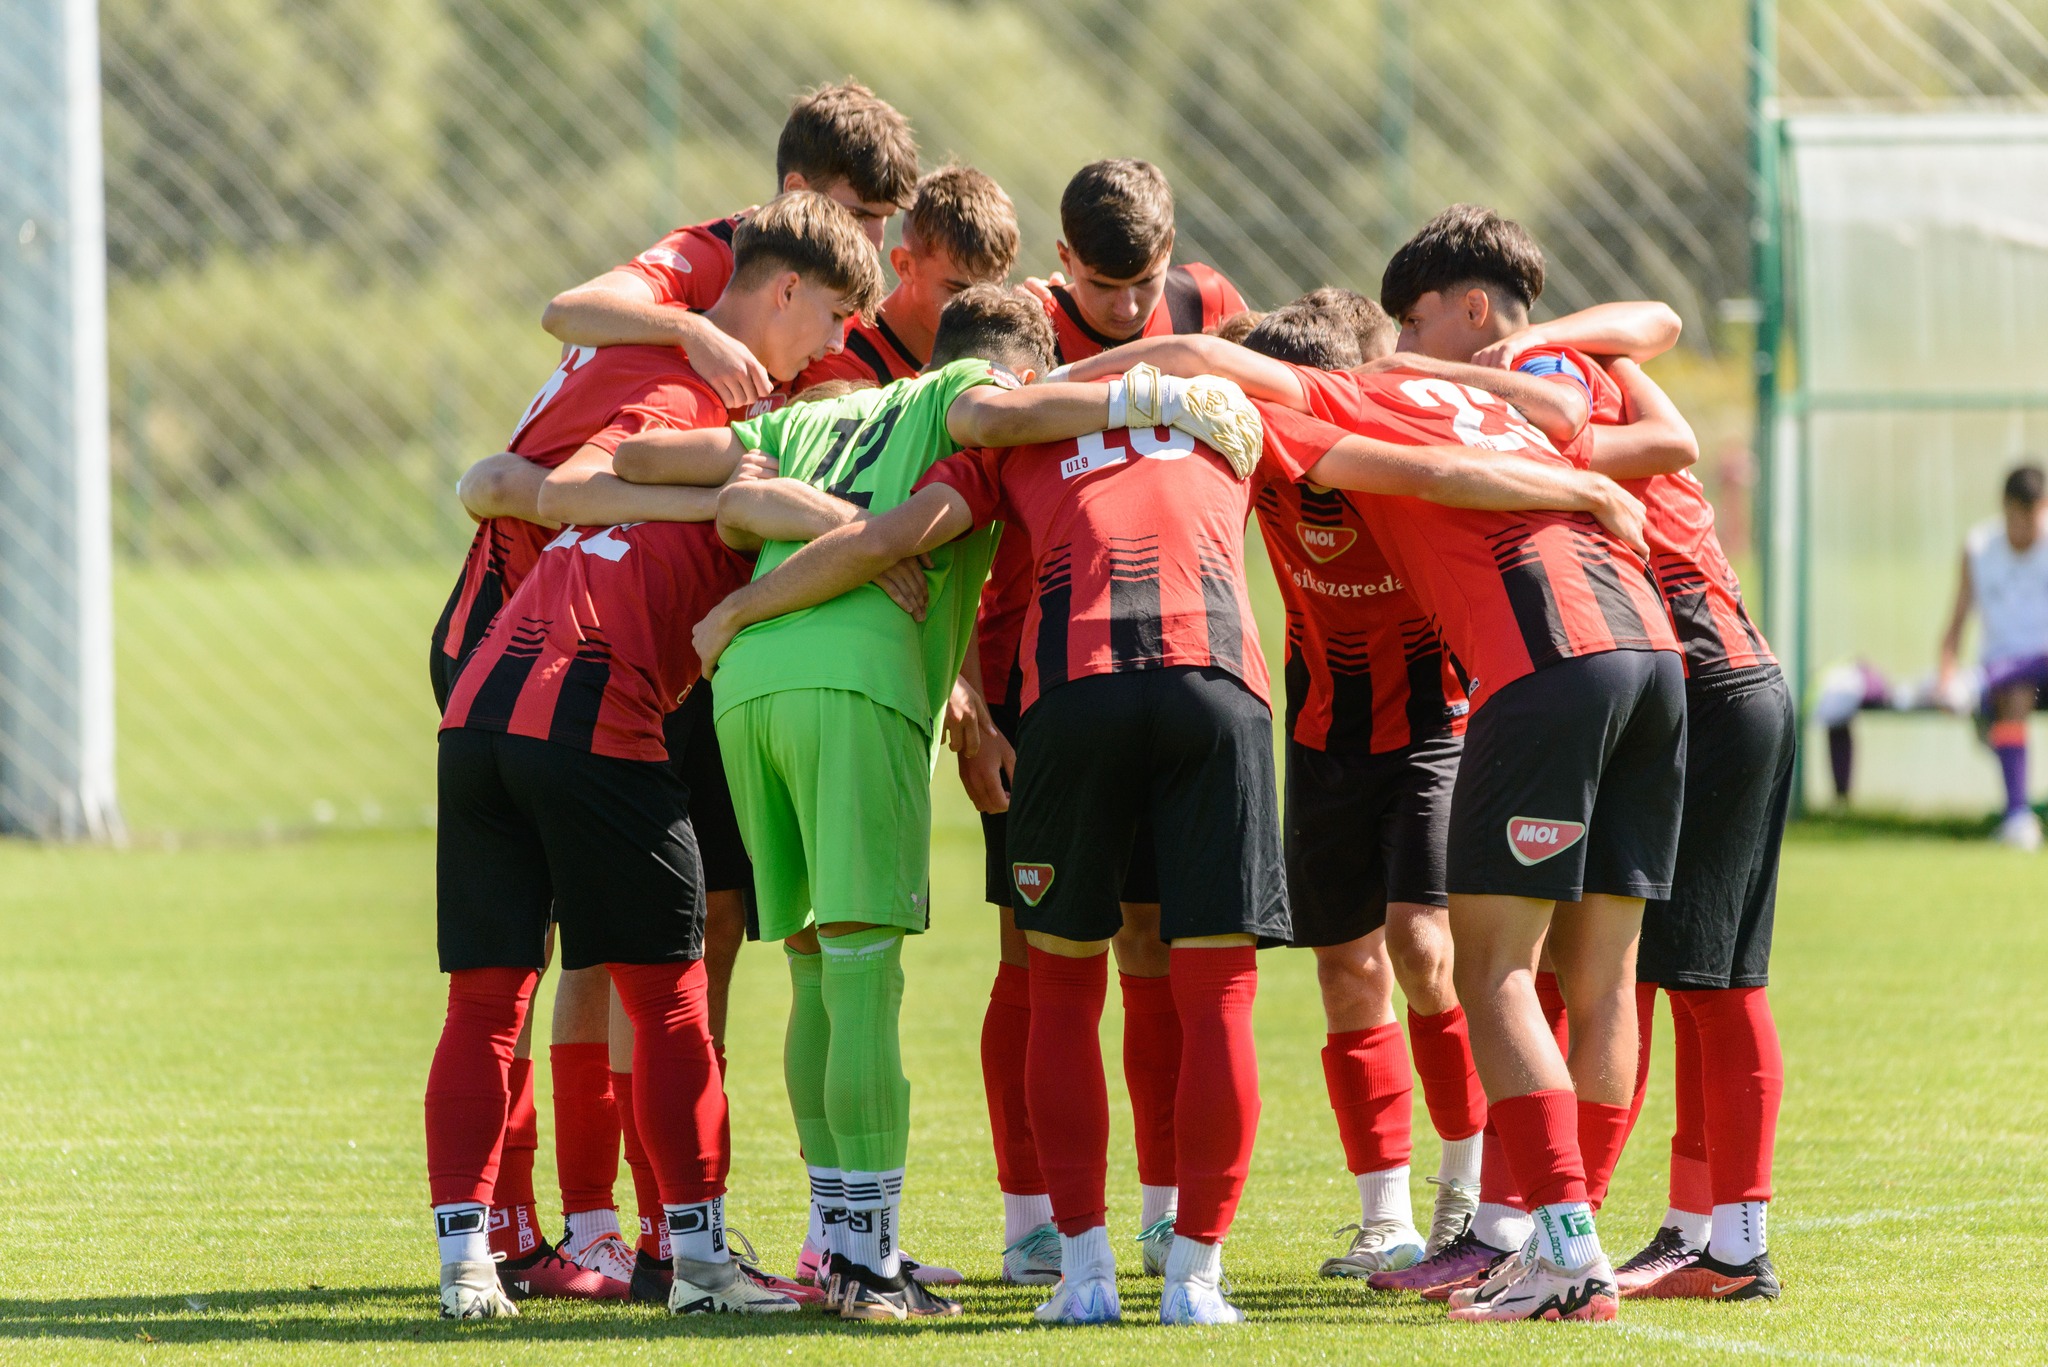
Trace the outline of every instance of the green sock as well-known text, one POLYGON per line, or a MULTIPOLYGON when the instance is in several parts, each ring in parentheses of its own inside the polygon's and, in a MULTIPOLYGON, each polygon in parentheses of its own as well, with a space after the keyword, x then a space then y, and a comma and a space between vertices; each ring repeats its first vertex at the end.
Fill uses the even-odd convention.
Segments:
POLYGON ((785 1039, 784 1062, 785 1083, 800 1144, 807 1164, 814 1168, 835 1169, 840 1165, 831 1130, 827 1122, 827 1064, 832 1031, 823 992, 824 960, 823 954, 801 954, 785 949, 793 989, 785 1039))
POLYGON ((903 990, 901 955, 904 930, 885 927, 820 940, 823 950, 822 999, 829 1018, 829 1047, 823 1081, 824 1109, 841 1171, 871 1173, 900 1173, 907 1155, 910 1088, 899 1058, 899 1019, 903 990))

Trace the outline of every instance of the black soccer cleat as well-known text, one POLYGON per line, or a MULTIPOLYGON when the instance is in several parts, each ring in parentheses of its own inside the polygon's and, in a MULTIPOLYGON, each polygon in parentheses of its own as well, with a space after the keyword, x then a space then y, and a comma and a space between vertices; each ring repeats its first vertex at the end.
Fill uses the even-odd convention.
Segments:
POLYGON ((1781 1286, 1767 1251, 1739 1266, 1716 1261, 1704 1250, 1688 1266, 1668 1274, 1636 1294, 1641 1299, 1700 1299, 1726 1301, 1781 1298, 1781 1286))
POLYGON ((632 1301, 667 1306, 673 1281, 673 1268, 670 1262, 653 1257, 636 1248, 634 1268, 630 1285, 630 1297, 632 1301))
POLYGON ((934 1318, 958 1316, 962 1309, 958 1302, 936 1295, 902 1269, 892 1278, 886 1278, 835 1253, 831 1265, 833 1281, 839 1290, 838 1311, 843 1319, 903 1321, 914 1318, 934 1318))

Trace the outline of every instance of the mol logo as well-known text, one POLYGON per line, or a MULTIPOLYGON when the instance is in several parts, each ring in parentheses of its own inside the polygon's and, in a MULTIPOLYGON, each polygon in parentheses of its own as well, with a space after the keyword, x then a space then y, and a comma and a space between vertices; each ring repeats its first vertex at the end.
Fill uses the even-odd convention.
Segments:
POLYGON ((1048 892, 1054 880, 1055 868, 1047 863, 1012 863, 1013 881, 1018 893, 1031 906, 1035 907, 1048 892))
POLYGON ((1570 848, 1583 837, 1586 827, 1583 823, 1516 816, 1507 823, 1507 839, 1514 858, 1526 867, 1538 864, 1570 848))
POLYGON ((1346 553, 1357 540, 1357 532, 1355 528, 1311 526, 1305 523, 1297 523, 1297 535, 1304 548, 1317 563, 1326 563, 1346 553))

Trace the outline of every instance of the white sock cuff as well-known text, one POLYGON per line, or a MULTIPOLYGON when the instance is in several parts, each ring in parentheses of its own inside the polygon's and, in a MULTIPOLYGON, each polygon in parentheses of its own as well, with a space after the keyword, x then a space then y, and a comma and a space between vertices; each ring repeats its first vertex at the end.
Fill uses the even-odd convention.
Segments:
POLYGON ((1477 1208, 1471 1229, 1474 1238, 1493 1248, 1511 1251, 1520 1248, 1530 1236, 1533 1226, 1531 1217, 1526 1213, 1504 1204, 1481 1202, 1477 1208))
POLYGON ((1763 1253, 1767 1247, 1765 1232, 1767 1202, 1740 1202, 1715 1205, 1713 1209, 1708 1247, 1709 1255, 1717 1261, 1734 1265, 1746 1263, 1763 1253))
POLYGON ((1062 1261, 1062 1275, 1076 1281, 1100 1278, 1114 1280, 1115 1264, 1106 1226, 1095 1226, 1076 1236, 1061 1235, 1062 1261))
POLYGON ((1178 1187, 1174 1185, 1140 1185, 1141 1200, 1140 1229, 1148 1229, 1159 1221, 1177 1215, 1178 1187))
POLYGON ((839 1169, 843 1205, 850 1210, 876 1210, 901 1203, 905 1169, 900 1167, 892 1170, 873 1172, 839 1169))
POLYGON ((1396 1221, 1413 1227, 1413 1214, 1409 1186, 1411 1169, 1407 1165, 1355 1175, 1361 1201, 1362 1223, 1368 1225, 1396 1221))
POLYGON ((1443 1140, 1438 1175, 1439 1181, 1469 1186, 1479 1183, 1483 1140, 1483 1133, 1476 1133, 1462 1140, 1443 1140))
POLYGON ((1187 1282, 1210 1287, 1218 1286, 1221 1276, 1221 1243, 1205 1244, 1183 1236, 1176 1235, 1167 1260, 1164 1279, 1169 1282, 1187 1282))
POLYGON ((488 1261, 491 1256, 488 1236, 489 1206, 479 1202, 454 1202, 434 1206, 433 1211, 440 1262, 488 1261))
POLYGON ((1542 1206, 1532 1213, 1542 1253, 1564 1269, 1581 1268, 1601 1255, 1601 1250, 1590 1205, 1585 1202, 1562 1202, 1542 1206))
POLYGON ((564 1218, 570 1244, 579 1250, 608 1235, 621 1236, 618 1214, 615 1208, 601 1207, 596 1209, 566 1213, 564 1218))
POLYGON ((1049 1195, 1044 1193, 1021 1194, 1004 1192, 1002 1196, 1005 1221, 1005 1244, 1012 1244, 1033 1230, 1052 1222, 1053 1216, 1049 1195))
POLYGON ((1706 1247, 1712 1225, 1711 1213, 1690 1212, 1668 1207, 1662 1222, 1663 1226, 1677 1229, 1686 1247, 1694 1251, 1706 1247))

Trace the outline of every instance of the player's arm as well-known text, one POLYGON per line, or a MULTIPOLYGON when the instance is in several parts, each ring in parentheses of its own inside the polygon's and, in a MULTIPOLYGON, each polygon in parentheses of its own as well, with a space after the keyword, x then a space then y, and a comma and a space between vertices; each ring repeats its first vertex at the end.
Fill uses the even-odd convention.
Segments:
POLYGON ((1112 427, 1109 388, 1100 384, 1047 383, 1009 389, 987 384, 976 385, 960 394, 947 409, 948 435, 961 447, 1001 447, 1061 441, 1112 427))
POLYGON ((716 516, 721 478, 713 478, 702 484, 635 484, 619 478, 614 469, 614 454, 597 445, 586 444, 561 465, 549 472, 539 494, 539 511, 546 520, 572 525, 604 526, 635 522, 704 522, 716 516))
POLYGON ((630 270, 615 269, 555 296, 544 311, 542 323, 545 330, 568 345, 597 346, 639 344, 681 347, 696 370, 728 407, 743 407, 767 395, 774 387, 772 379, 746 346, 729 336, 702 314, 677 305, 659 302, 650 283, 630 270))
POLYGON ((1938 691, 1946 695, 1959 667, 1962 638, 1966 623, 1974 603, 1974 591, 1968 553, 1961 558, 1957 590, 1950 615, 1940 643, 1938 673, 1938 691))
POLYGON ((1215 375, 1235 382, 1248 397, 1301 411, 1307 411, 1308 399, 1299 379, 1287 364, 1219 338, 1196 334, 1140 338, 1063 368, 1054 374, 1063 379, 1090 381, 1121 374, 1142 363, 1149 363, 1165 374, 1190 378, 1203 375, 1215 375))
POLYGON ((1683 323, 1676 311, 1660 301, 1626 301, 1598 305, 1532 326, 1488 346, 1474 356, 1474 365, 1511 370, 1522 353, 1539 346, 1565 346, 1599 357, 1626 357, 1641 363, 1662 354, 1678 343, 1683 323))
POLYGON ((1613 362, 1609 370, 1624 394, 1628 423, 1594 426, 1590 467, 1615 479, 1635 479, 1684 470, 1698 462, 1697 438, 1686 420, 1665 392, 1633 361, 1622 359, 1613 362))
POLYGON ((957 752, 957 767, 964 790, 978 811, 991 814, 1008 811, 1009 789, 1006 781, 1014 776, 1015 751, 987 714, 985 702, 979 714, 980 730, 978 740, 974 745, 954 744, 954 720, 962 689, 969 689, 977 700, 984 698, 977 629, 970 641, 947 717, 947 743, 957 752))
POLYGON ((1413 353, 1395 353, 1357 368, 1360 374, 1395 368, 1412 370, 1488 391, 1511 404, 1552 442, 1562 447, 1576 438, 1590 417, 1590 401, 1583 384, 1568 378, 1562 380, 1439 360, 1413 353))
POLYGON ((542 467, 512 452, 500 452, 476 462, 463 475, 457 484, 457 494, 466 511, 475 520, 503 517, 552 526, 539 512, 539 494, 548 472, 542 467))
POLYGON ((718 529, 725 543, 739 550, 757 550, 768 541, 810 541, 868 514, 858 506, 797 479, 777 477, 731 484, 720 493, 717 508, 718 529))
POLYGON ((936 549, 972 529, 972 519, 966 499, 948 485, 933 484, 914 493, 906 502, 878 516, 857 518, 798 549, 772 571, 728 596, 697 625, 692 637, 707 674, 732 637, 749 625, 823 603, 872 581, 902 561, 936 549))
POLYGON ((717 486, 735 477, 750 453, 730 427, 718 426, 685 429, 657 428, 637 433, 619 442, 613 458, 613 472, 620 479, 633 484, 717 486))
POLYGON ((1546 510, 1587 512, 1640 553, 1648 553, 1643 536, 1644 509, 1639 501, 1606 476, 1555 463, 1461 447, 1416 447, 1392 445, 1349 433, 1326 450, 1302 477, 1314 484, 1366 493, 1415 497, 1448 506, 1501 511, 1546 510))

